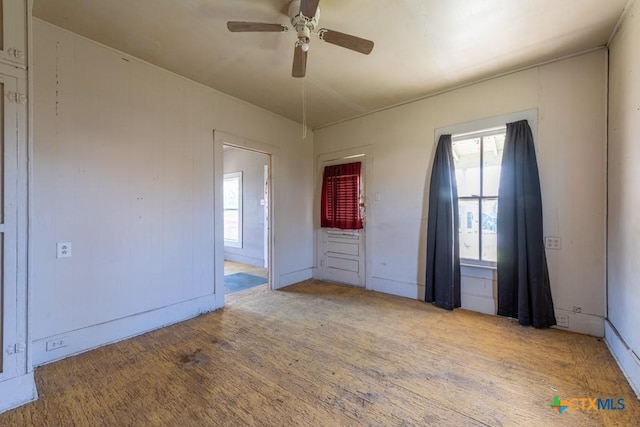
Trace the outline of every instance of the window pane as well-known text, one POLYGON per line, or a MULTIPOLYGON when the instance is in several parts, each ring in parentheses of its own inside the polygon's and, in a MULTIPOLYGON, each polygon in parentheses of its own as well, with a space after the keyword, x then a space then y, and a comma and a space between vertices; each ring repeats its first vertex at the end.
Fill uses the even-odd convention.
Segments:
POLYGON ((231 241, 239 241, 239 210, 224 210, 224 240, 231 241))
POLYGON ((496 199, 482 200, 482 259, 488 261, 497 261, 497 210, 498 202, 496 199))
POLYGON ((239 209, 239 180, 238 176, 233 178, 228 178, 224 179, 223 184, 223 205, 225 209, 239 209))
POLYGON ((223 187, 224 235, 225 246, 242 248, 242 172, 224 173, 223 187))
POLYGON ((505 135, 500 133, 499 135, 495 135, 484 137, 483 140, 483 196, 497 196, 498 192, 500 172, 505 135))
POLYGON ((321 197, 321 226, 326 227, 344 229, 359 229, 363 227, 360 205, 360 184, 361 162, 354 162, 352 163, 325 166, 323 173, 323 181, 321 197))
POLYGON ((480 196, 480 138, 471 139, 454 141, 452 147, 456 171, 456 178, 459 197, 472 196, 480 196))
POLYGON ((460 220, 459 227, 460 251, 460 257, 470 259, 479 259, 479 234, 478 236, 479 224, 478 218, 479 212, 479 205, 477 200, 459 200, 459 216, 460 220))

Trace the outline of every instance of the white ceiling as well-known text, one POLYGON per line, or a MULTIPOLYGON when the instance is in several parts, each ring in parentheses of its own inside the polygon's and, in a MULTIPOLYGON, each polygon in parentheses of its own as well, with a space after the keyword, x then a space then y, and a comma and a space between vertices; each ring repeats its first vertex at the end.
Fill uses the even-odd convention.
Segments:
POLYGON ((302 91, 306 84, 307 124, 315 128, 421 97, 469 82, 605 45, 628 0, 320 0, 321 18, 318 26, 352 34, 376 42, 373 52, 367 56, 312 38, 305 80, 292 78, 291 71, 295 33, 230 33, 225 26, 228 19, 288 24, 287 0, 35 0, 34 16, 294 120, 302 122, 302 91))

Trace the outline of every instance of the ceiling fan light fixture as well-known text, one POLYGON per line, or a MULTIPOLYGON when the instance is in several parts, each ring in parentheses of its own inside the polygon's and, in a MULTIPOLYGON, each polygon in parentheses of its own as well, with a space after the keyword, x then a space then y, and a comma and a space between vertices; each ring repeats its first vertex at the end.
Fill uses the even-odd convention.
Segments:
MULTIPOLYGON (((323 28, 316 31, 320 15, 319 0, 290 0, 288 13, 292 29, 296 31, 298 37, 295 43, 292 71, 292 76, 297 78, 304 77, 306 72, 307 56, 311 33, 316 34, 322 41, 365 54, 369 54, 375 45, 372 41, 360 38, 349 34, 323 28)), ((227 26, 230 32, 283 32, 289 30, 287 26, 280 24, 273 24, 256 22, 236 21, 228 21, 227 26)))

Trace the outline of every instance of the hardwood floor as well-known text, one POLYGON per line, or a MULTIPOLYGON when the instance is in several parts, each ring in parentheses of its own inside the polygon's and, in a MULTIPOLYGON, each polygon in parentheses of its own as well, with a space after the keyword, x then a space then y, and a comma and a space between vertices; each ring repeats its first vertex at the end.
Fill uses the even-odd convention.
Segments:
POLYGON ((268 278, 268 269, 254 266, 246 264, 239 263, 231 261, 225 260, 224 265, 224 274, 227 275, 236 273, 241 272, 264 278, 268 278))
POLYGON ((503 425, 546 426, 639 425, 640 407, 632 391, 601 339, 555 330, 524 329, 512 321, 462 310, 444 311, 422 302, 312 280, 278 291, 268 291, 265 285, 229 295, 225 309, 36 369, 35 375, 41 400, 1 415, 0 425, 70 425, 89 426, 189 425, 342 426, 503 425), (562 398, 624 398, 625 410, 594 411, 569 409, 561 415, 549 406, 556 395, 562 398))

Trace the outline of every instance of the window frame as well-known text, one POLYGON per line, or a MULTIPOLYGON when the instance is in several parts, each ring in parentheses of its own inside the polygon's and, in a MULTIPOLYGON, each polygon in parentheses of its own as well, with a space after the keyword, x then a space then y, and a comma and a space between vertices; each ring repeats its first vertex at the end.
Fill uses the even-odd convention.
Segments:
MULTIPOLYGON (((484 143, 486 137, 498 135, 506 135, 506 125, 503 125, 469 132, 451 134, 452 148, 455 141, 460 141, 472 139, 480 139, 480 151, 479 167, 480 174, 479 191, 480 195, 458 196, 458 201, 463 200, 472 200, 477 201, 478 207, 478 259, 461 257, 460 256, 461 264, 478 266, 493 267, 497 267, 497 261, 488 260, 482 259, 483 239, 482 225, 483 201, 498 201, 498 195, 492 196, 484 196, 484 143)), ((463 226, 459 223, 459 230, 463 226)))
MULTIPOLYGON (((442 123, 439 127, 435 127, 433 135, 432 148, 434 151, 436 146, 435 142, 438 141, 440 136, 445 134, 458 136, 465 133, 473 133, 479 130, 484 130, 505 125, 514 122, 527 119, 533 135, 536 152, 538 151, 538 108, 525 109, 527 110, 514 111, 510 113, 488 116, 467 121, 462 121, 446 124, 442 123)), ((464 266, 491 269, 495 271, 496 267, 496 263, 491 263, 483 264, 471 259, 463 258, 460 264, 464 266)))
POLYGON ((243 182, 242 170, 237 172, 225 173, 223 175, 223 231, 224 247, 243 248, 243 182), (226 211, 238 211, 238 240, 228 240, 224 235, 224 230, 225 226, 224 221, 226 211), (237 180, 238 184, 238 208, 227 208, 224 204, 224 183, 229 180, 237 180))
POLYGON ((364 228, 362 185, 362 161, 356 161, 354 162, 333 164, 324 166, 321 193, 321 228, 337 229, 342 230, 358 230, 364 228), (355 186, 356 199, 350 198, 345 204, 344 191, 343 186, 346 186, 352 194, 355 186), (354 227, 350 227, 346 224, 354 225, 354 227))

